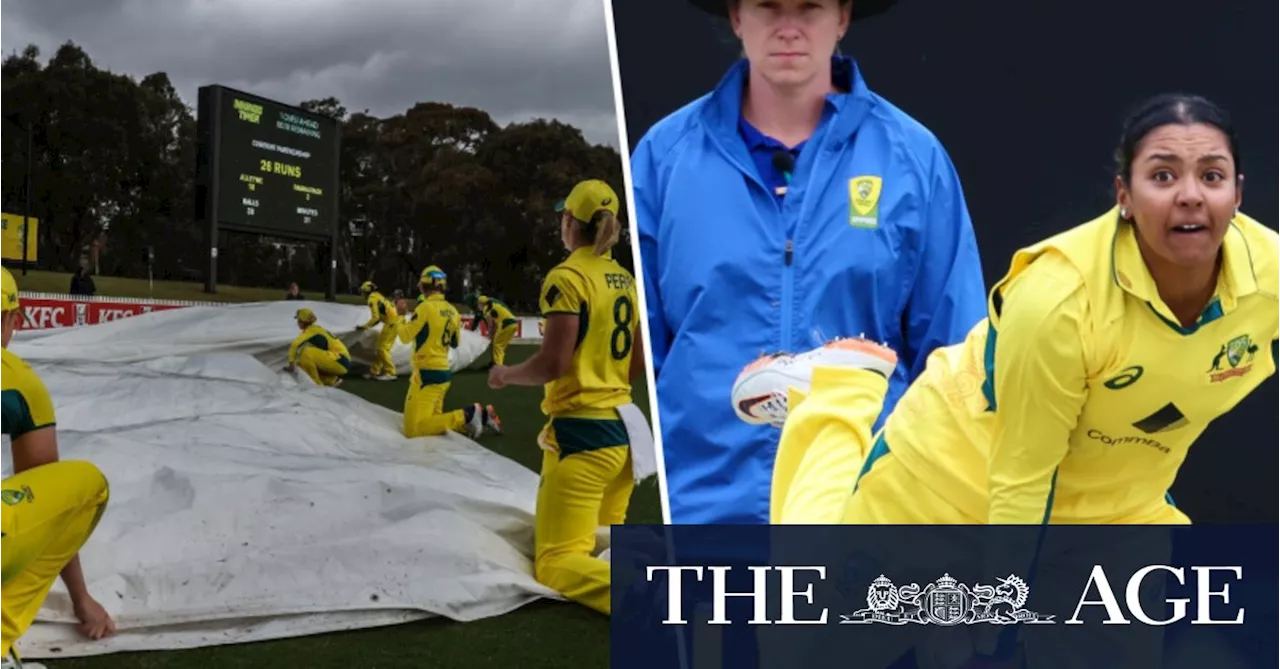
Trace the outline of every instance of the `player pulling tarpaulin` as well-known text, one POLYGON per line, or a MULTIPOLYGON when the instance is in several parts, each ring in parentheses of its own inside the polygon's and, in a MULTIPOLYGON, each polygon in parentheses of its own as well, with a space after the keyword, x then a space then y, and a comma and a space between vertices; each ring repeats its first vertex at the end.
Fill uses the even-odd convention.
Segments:
POLYGON ((33 623, 56 578, 61 577, 69 592, 82 635, 95 640, 113 634, 116 623, 88 590, 77 553, 96 528, 109 500, 109 485, 103 473, 91 462, 59 459, 56 417, 52 400, 42 380, 26 362, 7 349, 22 315, 16 280, 7 269, 1 269, 3 280, 0 296, 3 300, 3 433, 11 439, 14 474, 4 480, 0 498, 0 510, 3 514, 3 589, 1 605, 4 667, 21 667, 15 644, 33 623))
POLYGON ((634 458, 653 449, 649 425, 631 399, 632 381, 644 372, 644 345, 640 334, 634 277, 610 256, 620 234, 619 199, 609 184, 595 179, 578 183, 556 210, 561 213, 560 237, 570 256, 549 272, 542 286, 540 308, 546 321, 543 342, 535 356, 512 368, 496 364, 490 371, 489 386, 496 389, 509 385, 546 386, 542 410, 550 419, 537 439, 544 452, 537 506, 534 573, 538 581, 605 615, 611 613, 610 564, 594 555, 597 527, 624 523, 637 472, 634 458))

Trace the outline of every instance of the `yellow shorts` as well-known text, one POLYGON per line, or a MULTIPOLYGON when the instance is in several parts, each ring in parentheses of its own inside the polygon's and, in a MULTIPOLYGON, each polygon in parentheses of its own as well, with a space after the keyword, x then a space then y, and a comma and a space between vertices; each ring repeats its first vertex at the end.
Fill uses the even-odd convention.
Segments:
POLYGON ((91 535, 106 507, 109 497, 108 483, 99 469, 90 462, 67 460, 32 468, 4 480, 0 494, 3 517, 2 586, 0 609, 2 615, 3 645, 0 655, 7 655, 12 645, 30 627, 55 580, 91 535))

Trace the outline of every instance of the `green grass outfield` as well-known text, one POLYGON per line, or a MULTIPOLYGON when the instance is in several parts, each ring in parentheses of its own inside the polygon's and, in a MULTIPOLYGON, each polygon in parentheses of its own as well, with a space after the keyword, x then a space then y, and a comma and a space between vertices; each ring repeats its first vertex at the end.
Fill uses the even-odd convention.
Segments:
MULTIPOLYGON (((43 661, 52 669, 194 669, 206 667, 255 669, 305 667, 350 667, 364 669, 495 669, 586 668, 609 666, 609 623, 606 617, 574 603, 543 600, 502 616, 466 623, 434 619, 388 627, 299 638, 188 650, 117 654, 86 658, 43 661)), ((542 454, 534 441, 545 420, 539 410, 542 388, 509 387, 497 392, 487 388, 487 374, 476 368, 488 363, 487 353, 469 370, 457 375, 445 401, 447 410, 475 401, 494 404, 505 426, 503 435, 487 435, 480 440, 483 445, 537 472, 542 454)), ((341 387, 369 401, 401 411, 408 378, 392 382, 369 381, 353 376, 341 387)), ((629 523, 661 524, 662 518, 656 478, 636 487, 628 516, 629 523)), ((512 345, 507 356, 512 363, 526 359, 537 349, 528 345, 512 345)), ((634 402, 649 415, 647 387, 641 378, 634 389, 634 402)))

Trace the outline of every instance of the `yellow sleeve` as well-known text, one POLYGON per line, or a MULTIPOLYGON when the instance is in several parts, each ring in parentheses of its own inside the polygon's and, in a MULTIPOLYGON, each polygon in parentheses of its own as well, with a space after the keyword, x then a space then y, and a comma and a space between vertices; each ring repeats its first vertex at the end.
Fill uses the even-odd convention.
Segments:
POLYGON ((451 311, 449 319, 449 330, 452 334, 450 342, 450 347, 455 349, 458 348, 460 342, 461 320, 460 314, 454 307, 451 311))
POLYGON ((1044 524, 1058 466, 1067 454, 1070 434, 1076 426, 1087 393, 1081 322, 1087 308, 1081 285, 1033 268, 1014 282, 1005 297, 995 333, 993 382, 995 405, 992 448, 988 465, 990 492, 987 524, 1044 524))
POLYGON ((883 395, 887 390, 887 379, 856 369, 815 368, 808 395, 796 388, 790 388, 788 395, 789 412, 781 435, 772 477, 770 511, 772 524, 840 524, 872 441, 870 430, 877 415, 852 413, 850 407, 872 407, 870 411, 879 412, 880 402, 867 402, 867 396, 883 395))
POLYGON ((495 311, 495 319, 498 325, 501 325, 502 321, 515 318, 514 313, 508 308, 501 304, 492 304, 495 311))
POLYGON ((381 309, 383 301, 382 295, 376 293, 371 293, 367 301, 368 306, 370 310, 371 316, 369 320, 363 324, 364 329, 371 328, 380 321, 382 316, 381 309))
POLYGON ((17 439, 31 432, 56 425, 56 417, 51 397, 43 381, 24 361, 19 369, 10 368, 7 372, 18 377, 13 389, 4 391, 5 397, 4 417, 5 421, 4 430, 13 439, 17 439), (18 402, 10 402, 9 394, 16 391, 18 402))
POLYGON ((416 352, 417 347, 415 343, 417 335, 427 323, 427 319, 424 310, 424 302, 419 302, 418 307, 405 318, 400 321, 397 326, 397 332, 398 338, 402 343, 411 345, 416 352))
POLYGON ((310 337, 308 331, 305 331, 294 339, 289 348, 288 359, 289 363, 295 363, 297 359, 298 348, 310 337))
POLYGON ((553 268, 544 281, 540 299, 540 312, 543 317, 559 313, 575 315, 579 315, 581 307, 585 299, 586 292, 583 278, 577 273, 563 266, 553 268))

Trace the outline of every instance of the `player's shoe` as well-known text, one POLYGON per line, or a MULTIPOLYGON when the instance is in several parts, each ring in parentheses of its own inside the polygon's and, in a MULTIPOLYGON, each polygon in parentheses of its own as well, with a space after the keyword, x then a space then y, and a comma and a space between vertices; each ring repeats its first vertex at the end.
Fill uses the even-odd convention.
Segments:
POLYGON ((386 373, 373 377, 374 380, 381 381, 394 381, 398 379, 397 375, 393 373, 386 373))
POLYGON ((481 404, 475 403, 464 426, 465 432, 470 438, 477 439, 482 436, 484 429, 485 410, 481 404))
POLYGON ((485 405, 483 415, 483 424, 484 428, 495 434, 502 434, 502 423, 493 405, 485 405))
POLYGON ((768 424, 779 428, 784 424, 788 409, 788 391, 791 386, 808 393, 814 368, 821 367, 864 369, 890 377, 897 365, 897 354, 885 345, 875 343, 862 337, 835 339, 823 346, 801 354, 776 353, 761 356, 744 368, 735 381, 732 392, 732 401, 736 415, 745 422, 758 425, 768 424))

